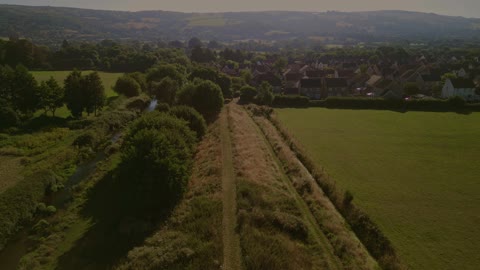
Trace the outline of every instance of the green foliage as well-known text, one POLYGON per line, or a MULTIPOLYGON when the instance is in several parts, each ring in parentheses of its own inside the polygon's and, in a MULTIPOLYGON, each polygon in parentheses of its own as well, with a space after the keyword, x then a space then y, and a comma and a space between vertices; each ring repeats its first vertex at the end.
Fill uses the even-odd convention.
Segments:
POLYGON ((207 127, 204 117, 197 111, 191 107, 185 106, 176 106, 171 108, 170 113, 171 114, 180 119, 182 119, 188 122, 188 126, 189 126, 191 130, 196 132, 198 138, 200 139, 205 135, 207 127))
POLYGON ((263 81, 261 85, 258 88, 258 93, 256 97, 255 98, 255 102, 260 105, 266 105, 270 106, 273 102, 274 100, 273 89, 271 85, 267 82, 263 81))
POLYGON ((404 91, 406 95, 411 96, 416 95, 420 93, 420 89, 416 83, 407 83, 404 87, 404 91))
POLYGON ((255 87, 247 86, 245 86, 240 89, 240 102, 244 104, 247 104, 253 102, 258 93, 257 89, 253 88, 255 87))
POLYGON ((5 103, 3 106, 1 101, 0 103, 0 130, 6 128, 13 127, 19 124, 19 117, 15 111, 11 108, 6 105, 5 103))
POLYGON ((146 75, 140 72, 135 72, 133 73, 129 73, 128 76, 130 76, 132 78, 140 85, 141 91, 146 92, 147 90, 147 86, 146 75))
POLYGON ((126 75, 124 75, 118 79, 113 89, 116 93, 124 95, 128 97, 132 97, 140 95, 141 89, 142 91, 141 86, 135 78, 130 75, 124 74, 126 75))
POLYGON ((194 68, 189 77, 190 80, 198 79, 209 80, 219 85, 222 90, 222 95, 223 93, 224 98, 232 98, 232 79, 227 75, 219 72, 211 68, 198 66, 194 68))
POLYGON ((67 107, 71 112, 72 115, 76 118, 80 118, 84 109, 84 97, 82 89, 82 75, 80 71, 74 70, 69 74, 65 80, 64 84, 65 92, 65 100, 67 107))
POLYGON ((194 133, 188 128, 185 122, 167 114, 154 112, 146 115, 134 122, 125 138, 125 142, 121 149, 122 155, 122 169, 127 175, 123 178, 126 185, 131 186, 131 191, 136 198, 142 200, 142 203, 148 207, 155 207, 169 205, 179 199, 185 191, 192 164, 193 147, 194 147, 196 140, 194 133))
POLYGON ((224 104, 223 94, 219 86, 211 81, 204 81, 197 80, 193 84, 189 84, 184 87, 179 93, 177 97, 178 104, 191 106, 192 107, 203 115, 206 119, 210 119, 216 116, 221 110, 224 104))
POLYGON ((155 109, 156 111, 160 112, 164 112, 166 113, 170 111, 170 105, 167 103, 158 103, 155 109))
POLYGON ((18 65, 13 72, 13 77, 11 77, 10 84, 11 93, 10 100, 13 109, 24 114, 32 114, 37 109, 39 100, 37 90, 38 86, 35 79, 28 71, 24 66, 18 65))
POLYGON ((146 78, 148 84, 149 83, 155 81, 155 82, 159 82, 163 80, 164 78, 169 77, 175 81, 176 81, 179 86, 182 86, 185 80, 184 69, 184 68, 177 65, 171 64, 163 64, 148 70, 146 78))
POLYGON ((93 72, 83 77, 81 81, 81 87, 83 88, 83 92, 85 96, 85 109, 87 113, 93 113, 97 116, 97 111, 101 110, 105 104, 106 97, 105 94, 105 90, 101 79, 97 72, 93 72))
POLYGON ((75 118, 80 118, 84 110, 89 114, 93 113, 97 116, 97 112, 103 108, 106 99, 105 90, 101 79, 98 73, 94 72, 84 76, 82 76, 81 72, 75 70, 66 77, 65 82, 65 101, 69 110, 75 118))
POLYGON ((177 94, 179 87, 178 82, 169 77, 165 77, 159 82, 150 82, 149 89, 150 89, 150 93, 156 97, 159 102, 167 103, 167 104, 171 105, 175 102, 175 98, 177 94))
POLYGON ((50 79, 41 83, 38 90, 39 100, 39 108, 43 109, 45 112, 50 111, 54 117, 57 109, 63 106, 64 98, 64 90, 52 76, 50 79))

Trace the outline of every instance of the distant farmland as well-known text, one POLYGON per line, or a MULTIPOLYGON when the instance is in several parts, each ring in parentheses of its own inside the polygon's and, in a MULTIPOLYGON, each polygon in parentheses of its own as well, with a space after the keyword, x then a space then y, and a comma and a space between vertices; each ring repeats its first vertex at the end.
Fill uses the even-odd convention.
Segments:
MULTIPOLYGON (((72 71, 31 71, 32 74, 38 82, 45 81, 52 77, 57 80, 60 85, 62 85, 65 79, 72 71)), ((105 93, 107 97, 112 97, 117 95, 112 88, 116 82, 116 81, 123 73, 114 73, 98 72, 101 79, 105 88, 105 93)), ((64 107, 58 109, 57 116, 62 117, 67 117, 71 114, 66 107, 67 106, 62 106, 64 107)), ((93 71, 82 71, 82 74, 88 74, 93 71)))
POLYGON ((480 187, 480 114, 463 115, 452 113, 411 112, 403 114, 389 111, 333 110, 313 108, 309 109, 280 109, 276 111, 283 123, 309 152, 310 156, 322 166, 342 187, 351 191, 357 204, 369 213, 398 250, 403 260, 413 269, 477 269, 480 264, 480 187))

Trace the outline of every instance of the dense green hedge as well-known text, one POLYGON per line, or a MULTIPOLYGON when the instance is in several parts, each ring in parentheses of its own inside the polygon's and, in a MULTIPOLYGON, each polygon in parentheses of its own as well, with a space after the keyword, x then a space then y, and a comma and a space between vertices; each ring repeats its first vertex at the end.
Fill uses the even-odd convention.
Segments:
POLYGON ((293 96, 279 95, 275 95, 274 100, 272 106, 277 107, 308 107, 309 105, 309 98, 304 96, 293 96))
POLYGON ((417 111, 480 111, 480 104, 466 104, 462 98, 456 97, 447 100, 433 99, 410 100, 396 99, 368 98, 340 97, 330 97, 325 100, 313 100, 309 101, 309 107, 320 107, 344 109, 371 109, 378 110, 417 111))

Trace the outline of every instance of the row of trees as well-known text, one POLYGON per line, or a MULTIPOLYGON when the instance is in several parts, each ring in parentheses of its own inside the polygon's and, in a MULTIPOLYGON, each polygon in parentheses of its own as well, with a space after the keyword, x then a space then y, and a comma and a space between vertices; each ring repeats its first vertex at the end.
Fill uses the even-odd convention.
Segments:
POLYGON ((19 65, 14 69, 8 66, 0 66, 0 128, 10 127, 19 124, 20 120, 30 118, 36 111, 41 110, 46 114, 50 113, 54 116, 57 109, 66 104, 73 116, 77 118, 81 116, 83 112, 96 114, 104 106, 106 97, 103 85, 100 76, 95 72, 85 75, 78 71, 74 71, 66 78, 63 88, 53 77, 45 81, 43 81, 39 84, 25 66, 19 65))

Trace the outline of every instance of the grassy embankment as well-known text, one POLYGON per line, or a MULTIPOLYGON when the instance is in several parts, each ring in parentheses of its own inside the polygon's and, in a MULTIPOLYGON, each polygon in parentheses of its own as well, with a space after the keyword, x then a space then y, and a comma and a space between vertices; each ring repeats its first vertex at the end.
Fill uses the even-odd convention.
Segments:
POLYGON ((311 157, 327 171, 340 187, 353 193, 355 204, 364 209, 391 241, 403 260, 411 269, 475 269, 480 262, 478 218, 479 207, 480 177, 480 145, 478 141, 480 134, 480 114, 463 115, 452 113, 437 113, 411 112, 404 114, 387 111, 332 110, 313 108, 309 109, 280 109, 276 110, 280 120, 301 143, 311 157))
POLYGON ((240 105, 230 104, 230 126, 232 133, 232 142, 234 146, 234 159, 237 187, 238 217, 238 229, 244 269, 342 269, 342 263, 312 217, 312 213, 308 209, 291 184, 261 133, 247 113, 240 105))
MULTIPOLYGON (((53 77, 62 86, 65 79, 72 71, 31 71, 32 74, 38 82, 45 81, 53 77)), ((98 72, 101 79, 105 88, 105 92, 107 99, 113 97, 117 96, 117 95, 112 88, 115 84, 117 79, 123 74, 121 73, 116 73, 98 72)), ((57 110, 56 116, 64 118, 70 116, 70 113, 65 105, 57 110)), ((82 71, 83 74, 87 74, 93 71, 82 71)), ((43 111, 39 111, 36 115, 39 115, 43 113, 43 111)))

